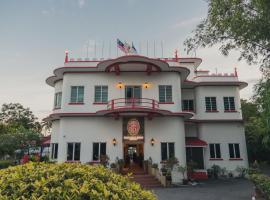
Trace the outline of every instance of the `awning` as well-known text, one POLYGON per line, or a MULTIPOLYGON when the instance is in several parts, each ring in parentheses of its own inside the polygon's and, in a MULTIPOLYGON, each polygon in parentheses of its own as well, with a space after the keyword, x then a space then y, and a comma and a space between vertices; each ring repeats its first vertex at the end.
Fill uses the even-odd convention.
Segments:
POLYGON ((205 141, 201 140, 198 138, 186 138, 186 146, 189 147, 203 147, 207 146, 207 143, 205 141))

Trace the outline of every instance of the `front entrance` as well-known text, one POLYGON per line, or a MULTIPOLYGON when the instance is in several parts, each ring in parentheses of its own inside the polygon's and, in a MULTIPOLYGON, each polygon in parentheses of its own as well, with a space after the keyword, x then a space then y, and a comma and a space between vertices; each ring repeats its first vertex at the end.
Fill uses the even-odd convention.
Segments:
POLYGON ((143 167, 144 153, 144 148, 143 143, 124 143, 124 154, 125 166, 129 168, 132 168, 134 166, 138 166, 143 167))

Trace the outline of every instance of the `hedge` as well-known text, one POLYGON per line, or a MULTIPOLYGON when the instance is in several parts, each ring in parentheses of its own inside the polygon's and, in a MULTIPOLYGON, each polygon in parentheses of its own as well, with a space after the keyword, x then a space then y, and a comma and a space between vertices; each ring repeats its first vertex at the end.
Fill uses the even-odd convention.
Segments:
POLYGON ((249 179, 253 182, 257 189, 259 189, 263 194, 266 199, 270 199, 270 177, 266 175, 262 174, 258 174, 256 173, 254 174, 250 174, 249 179))
POLYGON ((155 200, 156 196, 152 192, 142 189, 140 185, 131 181, 127 177, 116 174, 102 166, 93 166, 74 163, 55 164, 35 163, 28 163, 28 164, 11 167, 6 169, 0 170, 0 200, 11 200, 15 199, 22 200, 30 199, 31 200, 44 200, 42 199, 51 200, 91 200, 116 200, 120 199, 127 200, 155 200))
POLYGON ((15 165, 14 162, 15 161, 9 160, 0 160, 0 169, 3 169, 8 167, 11 166, 15 165))

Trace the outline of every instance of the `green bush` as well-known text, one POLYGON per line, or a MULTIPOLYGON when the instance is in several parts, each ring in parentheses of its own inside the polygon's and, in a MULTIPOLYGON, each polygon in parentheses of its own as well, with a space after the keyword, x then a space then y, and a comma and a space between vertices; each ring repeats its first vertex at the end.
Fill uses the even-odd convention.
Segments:
POLYGON ((266 175, 262 174, 258 174, 254 173, 256 174, 250 174, 249 179, 255 184, 256 188, 260 190, 265 196, 266 199, 270 199, 270 177, 266 175))
POLYGON ((79 200, 107 200, 115 200, 119 199, 128 200, 155 200, 156 198, 154 194, 149 191, 143 190, 140 185, 129 180, 129 178, 113 173, 102 166, 93 166, 76 163, 53 164, 43 163, 29 163, 27 164, 0 170, 0 200, 11 200, 15 199, 22 200, 26 199, 53 200, 62 200, 66 199, 79 200))
POLYGON ((14 161, 8 160, 0 160, 0 169, 4 169, 9 167, 10 166, 16 165, 14 163, 14 161))

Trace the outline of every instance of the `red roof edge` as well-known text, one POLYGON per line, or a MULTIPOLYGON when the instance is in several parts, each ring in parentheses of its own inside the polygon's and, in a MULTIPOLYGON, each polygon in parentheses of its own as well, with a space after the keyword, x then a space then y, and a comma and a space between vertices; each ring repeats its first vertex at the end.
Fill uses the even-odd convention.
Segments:
POLYGON ((195 138, 187 137, 186 140, 186 146, 199 146, 197 147, 202 146, 207 146, 207 142, 204 141, 199 139, 200 138, 195 138))

